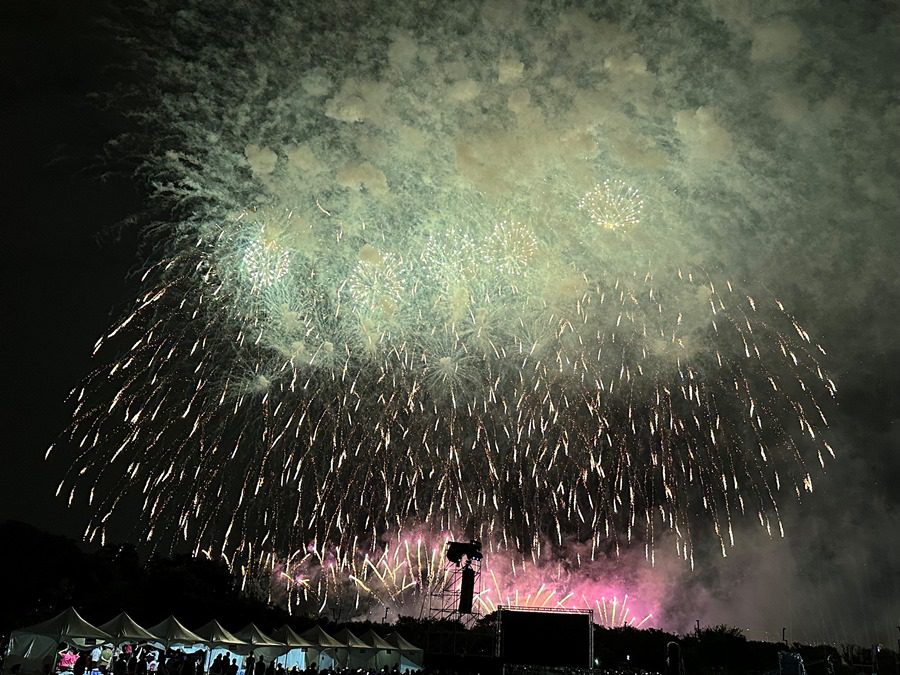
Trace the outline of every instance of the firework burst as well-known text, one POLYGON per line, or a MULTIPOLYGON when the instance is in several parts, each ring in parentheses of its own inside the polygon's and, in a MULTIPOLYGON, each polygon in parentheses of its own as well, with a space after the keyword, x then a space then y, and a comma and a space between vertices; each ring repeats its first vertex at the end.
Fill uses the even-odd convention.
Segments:
POLYGON ((584 195, 578 202, 579 209, 586 211, 594 225, 609 231, 624 230, 639 225, 644 205, 642 197, 636 188, 616 179, 607 179, 584 195))
MULTIPOLYGON (((820 403, 836 393, 821 361, 825 353, 781 302, 768 292, 742 290, 717 266, 679 253, 692 247, 651 228, 681 200, 662 180, 644 181, 624 161, 600 160, 601 138, 583 107, 592 98, 559 74, 595 72, 564 51, 533 72, 498 48, 471 67, 428 49, 431 33, 393 38, 278 34, 255 45, 256 65, 223 79, 220 64, 241 61, 253 26, 282 24, 254 15, 213 37, 197 62, 181 62, 178 49, 152 57, 162 71, 218 84, 193 107, 168 98, 154 122, 175 131, 186 152, 152 151, 159 168, 180 178, 161 193, 199 206, 173 227, 166 251, 144 275, 145 290, 125 317, 98 344, 118 351, 77 393, 69 440, 78 453, 59 489, 70 501, 83 492, 97 510, 85 536, 100 537, 122 498, 142 501, 146 534, 156 542, 189 541, 195 550, 281 571, 298 596, 319 604, 343 584, 398 596, 418 588, 433 551, 386 546, 383 535, 425 525, 433 531, 464 531, 534 564, 573 542, 586 547, 588 561, 637 542, 652 562, 661 534, 670 533, 679 557, 693 562, 693 530, 710 524, 723 555, 734 545, 734 520, 746 514, 771 533, 780 533, 779 498, 812 490, 813 468, 833 452, 822 435, 828 423, 820 403), (337 43, 356 54, 346 64, 389 64, 363 77, 335 62, 327 74, 309 54, 334 55, 337 43), (651 190, 657 211, 647 215, 642 191, 651 190), (456 80, 451 100, 435 81, 456 80), (363 54, 389 41, 388 54, 363 54)), ((613 624, 641 619, 614 596, 546 596, 536 587, 530 602, 587 602, 613 624)), ((493 44, 489 18, 457 50, 493 44)), ((285 26, 308 25, 301 4, 286 10, 285 26)), ((562 39, 574 30, 564 17, 548 28, 562 39)), ((512 590, 500 583, 484 606, 500 603, 512 590)), ((522 38, 537 54, 541 29, 522 38)), ((168 42, 196 39, 175 26, 168 42)))
MULTIPOLYGON (((419 527, 398 535, 386 537, 376 549, 311 545, 287 560, 273 556, 257 561, 257 570, 272 570, 271 578, 259 580, 267 587, 270 602, 288 596, 287 606, 317 607, 320 611, 336 598, 344 600, 343 614, 348 617, 362 615, 374 607, 401 615, 414 615, 427 610, 429 603, 445 604, 444 594, 456 590, 458 568, 445 559, 447 544, 455 539, 452 533, 433 534, 428 528, 419 527)), ((611 627, 627 625, 641 627, 652 621, 655 611, 647 609, 648 597, 637 602, 618 584, 590 579, 579 566, 559 560, 527 562, 489 542, 490 564, 486 566, 474 597, 473 607, 483 616, 496 611, 501 605, 538 608, 568 608, 593 609, 595 623, 611 627)))

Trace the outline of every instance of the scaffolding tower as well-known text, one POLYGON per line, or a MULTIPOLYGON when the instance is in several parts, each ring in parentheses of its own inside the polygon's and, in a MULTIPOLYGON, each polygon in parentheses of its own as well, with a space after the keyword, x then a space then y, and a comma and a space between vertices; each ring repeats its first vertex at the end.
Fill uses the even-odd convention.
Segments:
POLYGON ((457 621, 468 629, 482 616, 478 600, 482 592, 482 582, 481 573, 482 559, 480 554, 476 557, 466 557, 464 562, 447 559, 443 572, 441 582, 434 585, 428 595, 427 602, 427 612, 429 617, 436 620, 457 621), (467 588, 466 575, 471 586, 467 588))

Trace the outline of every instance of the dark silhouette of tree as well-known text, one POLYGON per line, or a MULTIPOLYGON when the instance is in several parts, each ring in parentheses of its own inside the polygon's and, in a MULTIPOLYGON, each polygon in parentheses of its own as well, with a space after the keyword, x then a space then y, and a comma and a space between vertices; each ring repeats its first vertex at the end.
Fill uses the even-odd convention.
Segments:
POLYGON ((0 524, 0 540, 6 544, 0 562, 0 633, 4 634, 14 629, 46 619, 70 606, 76 607, 90 622, 104 622, 124 610, 140 623, 151 626, 172 613, 189 626, 196 627, 215 617, 236 630, 252 620, 267 630, 285 624, 289 617, 285 610, 268 606, 265 602, 241 593, 237 580, 223 561, 181 555, 170 558, 157 555, 144 563, 132 545, 107 545, 93 551, 66 538, 44 533, 26 524, 8 521, 0 524))
POLYGON ((637 629, 629 626, 613 628, 596 627, 594 641, 595 657, 603 667, 618 666, 629 667, 633 669, 662 670, 664 666, 666 645, 677 637, 656 629, 637 629))
POLYGON ((46 534, 24 523, 9 521, 0 524, 0 540, 3 544, 3 553, 0 557, 0 580, 3 602, 0 602, 0 633, 7 633, 14 628, 46 618, 59 608, 70 606, 78 601, 85 555, 77 544, 63 537, 46 534))

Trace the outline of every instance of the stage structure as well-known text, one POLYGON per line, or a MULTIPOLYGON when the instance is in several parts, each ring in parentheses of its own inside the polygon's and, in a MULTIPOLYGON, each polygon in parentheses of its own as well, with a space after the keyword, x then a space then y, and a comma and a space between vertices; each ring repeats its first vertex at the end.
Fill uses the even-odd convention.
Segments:
POLYGON ((470 627, 480 617, 481 613, 476 601, 482 590, 481 569, 483 558, 480 542, 474 540, 469 542, 448 542, 446 554, 446 571, 444 583, 429 595, 429 614, 434 619, 457 620, 465 626, 470 627))

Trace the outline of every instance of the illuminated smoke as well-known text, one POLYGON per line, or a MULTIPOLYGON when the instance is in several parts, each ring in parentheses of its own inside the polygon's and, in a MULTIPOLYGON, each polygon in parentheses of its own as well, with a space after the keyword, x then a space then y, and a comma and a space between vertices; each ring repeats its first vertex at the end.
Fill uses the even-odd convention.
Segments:
MULTIPOLYGON (((161 93, 162 104, 145 114, 170 147, 152 147, 147 161, 173 180, 159 187, 163 201, 186 206, 145 275, 143 291, 130 312, 101 341, 121 351, 93 374, 78 396, 70 436, 79 453, 60 489, 70 499, 87 492, 97 511, 85 535, 99 538, 121 499, 139 497, 147 536, 156 541, 187 540, 196 550, 291 574, 314 540, 320 550, 370 551, 374 560, 386 555, 382 536, 421 527, 488 538, 520 564, 536 564, 573 542, 585 547, 586 562, 637 544, 652 564, 661 537, 670 537, 678 556, 692 564, 694 531, 711 532, 723 556, 734 546, 735 519, 751 517, 772 535, 782 534, 779 500, 812 491, 815 471, 831 454, 824 405, 837 391, 824 366, 825 351, 770 290, 733 283, 717 252, 703 249, 714 223, 694 217, 707 203, 683 196, 715 170, 741 176, 741 137, 721 123, 715 110, 680 112, 663 103, 681 82, 653 71, 628 29, 575 10, 519 14, 491 3, 448 6, 426 23, 404 12, 383 24, 348 25, 326 36, 304 26, 322 25, 288 3, 275 19, 250 7, 221 8, 220 33, 207 32, 201 13, 182 12, 159 45, 183 45, 149 54, 162 79, 175 78, 192 97, 161 93), (444 37, 467 11, 469 28, 452 41, 444 37)), ((334 569, 360 577, 348 561, 334 569)))

